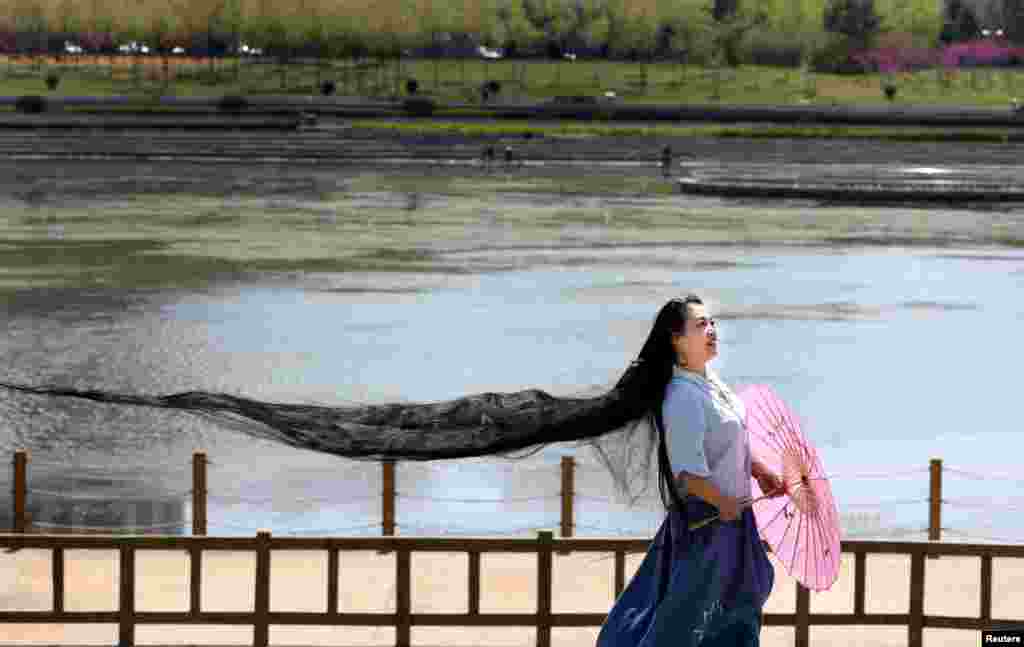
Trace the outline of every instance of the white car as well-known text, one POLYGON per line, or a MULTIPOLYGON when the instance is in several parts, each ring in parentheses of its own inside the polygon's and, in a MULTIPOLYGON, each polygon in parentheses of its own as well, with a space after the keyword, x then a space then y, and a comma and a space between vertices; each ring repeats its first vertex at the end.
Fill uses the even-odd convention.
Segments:
POLYGON ((184 48, 179 46, 177 46, 172 49, 172 54, 184 54, 185 52, 184 48))
POLYGON ((477 49, 479 55, 484 58, 489 59, 499 59, 503 58, 503 52, 499 49, 490 49, 485 46, 481 45, 477 49))
POLYGON ((253 48, 244 43, 242 43, 240 48, 240 52, 244 54, 255 56, 259 56, 263 54, 262 49, 258 48, 253 48))
POLYGON ((76 44, 70 42, 65 40, 64 45, 64 52, 71 54, 83 54, 83 48, 76 44))
POLYGON ((150 48, 143 44, 133 41, 132 42, 118 47, 119 52, 127 54, 138 53, 147 54, 150 52, 150 48))

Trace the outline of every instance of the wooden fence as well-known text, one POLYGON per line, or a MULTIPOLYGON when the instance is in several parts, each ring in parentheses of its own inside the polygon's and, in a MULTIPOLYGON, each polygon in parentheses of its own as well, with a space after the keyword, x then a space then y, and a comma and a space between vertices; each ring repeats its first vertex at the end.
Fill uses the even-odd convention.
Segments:
MULTIPOLYGON (((29 453, 22 450, 15 452, 13 462, 13 528, 15 532, 31 532, 31 522, 27 510, 29 453)), ((194 452, 192 462, 192 535, 207 535, 207 455, 203 452, 194 452)), ((560 536, 564 538, 572 537, 575 524, 574 502, 576 465, 574 457, 563 457, 561 461, 561 503, 560 536)), ((394 537, 396 524, 396 492, 395 461, 382 462, 382 535, 394 537)), ((942 483, 942 459, 932 459, 930 465, 929 525, 928 538, 933 541, 941 541, 942 483)))
MULTIPOLYGON (((253 537, 45 535, 17 533, 0 534, 0 548, 52 550, 52 610, 42 611, 0 611, 0 623, 117 623, 120 647, 135 645, 135 626, 148 623, 182 625, 224 624, 253 626, 254 647, 268 646, 270 625, 390 626, 396 629, 395 647, 410 646, 411 626, 534 626, 537 647, 550 647, 552 628, 598 626, 605 620, 605 613, 552 613, 552 565, 554 552, 610 552, 614 554, 614 591, 617 598, 625 586, 625 554, 646 552, 650 539, 600 538, 555 539, 550 531, 539 532, 537 538, 420 538, 408 537, 324 538, 274 537, 262 530, 253 537), (396 610, 392 613, 351 613, 338 611, 339 551, 373 550, 396 553, 396 610), (463 552, 468 554, 468 613, 411 613, 411 554, 415 552, 463 552), (323 612, 283 612, 270 609, 270 564, 273 551, 316 550, 327 551, 326 608, 323 612), (481 554, 500 552, 537 554, 537 608, 535 613, 480 613, 481 554), (119 551, 119 609, 112 611, 65 611, 64 552, 69 549, 102 549, 119 551), (141 550, 183 550, 190 555, 190 608, 181 612, 136 611, 135 606, 136 578, 145 575, 136 571, 136 553, 141 550), (255 551, 254 609, 246 612, 211 612, 201 610, 202 551, 255 551)), ((798 584, 794 613, 768 613, 762 618, 766 626, 794 626, 796 647, 808 647, 810 626, 845 625, 906 625, 909 647, 922 647, 924 628, 979 630, 1019 628, 1024 619, 992 619, 992 558, 1024 558, 1024 546, 843 541, 842 552, 854 554, 854 607, 850 613, 810 613, 809 590, 798 584), (952 617, 924 615, 925 555, 973 556, 981 558, 981 594, 978 615, 952 617), (909 614, 865 613, 866 558, 868 554, 910 555, 909 614)))

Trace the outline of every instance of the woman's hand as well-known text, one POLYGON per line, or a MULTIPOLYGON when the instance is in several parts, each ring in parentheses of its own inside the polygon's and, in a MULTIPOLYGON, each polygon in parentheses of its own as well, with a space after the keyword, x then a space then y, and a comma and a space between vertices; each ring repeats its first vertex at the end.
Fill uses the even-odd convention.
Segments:
POLYGON ((718 508, 720 521, 727 522, 738 520, 742 510, 740 503, 740 499, 736 497, 722 496, 719 502, 718 508))
POLYGON ((786 489, 785 484, 780 477, 773 472, 767 469, 761 469, 754 475, 759 487, 765 496, 772 498, 777 498, 786 494, 786 489))

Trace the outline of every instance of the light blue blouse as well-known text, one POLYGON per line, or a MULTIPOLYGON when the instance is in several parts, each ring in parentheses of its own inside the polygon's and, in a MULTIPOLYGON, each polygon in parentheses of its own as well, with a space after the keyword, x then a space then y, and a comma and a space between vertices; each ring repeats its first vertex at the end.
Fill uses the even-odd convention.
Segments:
POLYGON ((697 373, 675 366, 672 379, 667 386, 662 411, 666 435, 666 443, 673 475, 682 472, 709 479, 723 495, 735 497, 751 497, 751 455, 745 426, 746 412, 744 404, 708 366, 706 378, 697 373))

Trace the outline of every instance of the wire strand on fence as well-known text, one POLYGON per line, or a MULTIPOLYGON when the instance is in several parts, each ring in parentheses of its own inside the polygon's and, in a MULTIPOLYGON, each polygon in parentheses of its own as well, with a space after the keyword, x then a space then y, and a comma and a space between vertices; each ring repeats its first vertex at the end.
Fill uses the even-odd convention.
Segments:
POLYGON ((979 502, 974 503, 961 499, 942 499, 941 502, 954 507, 980 509, 990 509, 995 508, 1004 511, 1006 510, 1024 512, 1024 505, 1020 504, 1007 503, 979 502))
POLYGON ((577 524, 570 524, 572 528, 577 529, 595 530, 616 535, 631 536, 635 536, 639 534, 646 536, 654 533, 640 533, 635 529, 625 529, 621 528, 617 529, 604 526, 599 526, 587 524, 577 524))
POLYGON ((410 495, 396 492, 396 498, 412 499, 417 500, 426 500, 446 502, 477 503, 523 502, 556 499, 561 498, 561 494, 550 495, 531 497, 509 497, 494 499, 473 499, 451 498, 442 498, 426 496, 410 495))
POLYGON ((32 525, 36 527, 76 530, 98 530, 111 531, 132 532, 148 530, 157 530, 171 528, 183 528, 187 526, 187 522, 172 522, 161 524, 156 524, 137 526, 119 525, 121 526, 99 525, 73 524, 59 524, 32 520, 32 525))
POLYGON ((883 473, 837 474, 828 474, 823 477, 829 480, 852 479, 857 479, 862 478, 866 479, 875 478, 890 478, 896 476, 903 476, 914 475, 924 473, 928 473, 930 468, 918 468, 909 470, 883 473))
POLYGON ((453 526, 447 527, 455 530, 448 530, 433 526, 428 526, 421 524, 399 523, 395 524, 397 528, 406 528, 414 530, 426 531, 432 531, 439 530, 436 534, 441 535, 497 536, 503 536, 513 534, 520 534, 528 532, 533 532, 549 528, 556 528, 560 525, 557 521, 548 525, 540 524, 535 524, 527 527, 507 529, 505 528, 496 529, 492 528, 488 529, 472 528, 453 526))
MULTIPOLYGON (((70 462, 53 462, 32 458, 28 463, 29 469, 50 467, 55 468, 54 472, 64 476, 70 473, 73 474, 77 471, 109 473, 117 464, 103 465, 81 464, 70 462)), ((181 473, 190 472, 192 468, 187 464, 169 467, 166 463, 153 464, 137 463, 131 463, 127 465, 133 470, 151 471, 163 474, 172 473, 181 473)), ((213 464, 208 458, 207 465, 213 464)))
MULTIPOLYGON (((118 502, 139 501, 173 501, 192 494, 192 490, 186 490, 188 491, 150 496, 124 496, 119 494, 115 497, 118 502)), ((85 494, 78 494, 33 488, 29 488, 28 493, 31 495, 43 495, 57 497, 74 500, 96 500, 100 498, 95 495, 85 494)))
POLYGON ((983 474, 946 466, 943 466, 943 471, 958 475, 964 477, 976 480, 997 480, 1008 481, 1020 484, 1024 484, 1024 480, 1017 477, 1001 474, 983 474))
MULTIPOLYGON (((318 503, 334 505, 342 505, 369 500, 378 500, 382 497, 379 493, 374 495, 358 496, 350 496, 342 500, 329 497, 288 497, 287 503, 318 503)), ((235 501, 250 504, 272 504, 277 500, 282 500, 271 497, 266 497, 256 498, 237 495, 227 495, 208 493, 208 499, 223 502, 230 502, 235 501)))
POLYGON ((839 507, 845 508, 852 507, 880 507, 886 505, 900 505, 911 504, 928 503, 930 500, 926 498, 920 499, 893 499, 881 500, 877 502, 854 502, 852 503, 842 502, 839 507))
POLYGON ((978 539, 995 542, 1015 544, 1018 543, 1024 543, 1024 537, 1013 538, 988 536, 967 532, 959 531, 955 529, 943 527, 942 530, 947 533, 971 539, 978 539))
POLYGON ((340 528, 317 528, 289 529, 277 532, 280 535, 308 535, 335 536, 342 533, 373 528, 381 528, 381 524, 379 523, 365 524, 340 528))
POLYGON ((636 508, 640 504, 648 503, 653 507, 663 507, 661 499, 653 497, 641 497, 632 505, 625 501, 618 500, 610 497, 587 495, 574 493, 574 498, 580 500, 587 500, 608 503, 615 505, 624 506, 632 508, 636 508))

